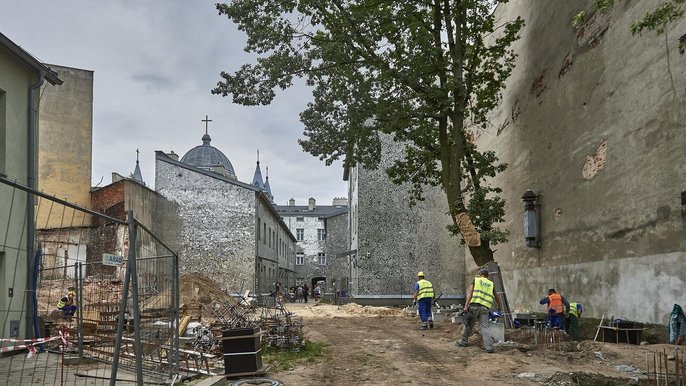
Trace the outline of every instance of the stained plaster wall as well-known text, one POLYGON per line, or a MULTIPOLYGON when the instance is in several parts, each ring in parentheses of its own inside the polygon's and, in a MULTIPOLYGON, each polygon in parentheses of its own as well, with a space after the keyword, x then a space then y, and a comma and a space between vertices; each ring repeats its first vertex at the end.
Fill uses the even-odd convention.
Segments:
POLYGON ((180 270, 184 272, 202 272, 231 291, 239 291, 247 289, 255 290, 256 250, 256 202, 254 190, 233 184, 220 177, 215 177, 179 166, 167 160, 165 156, 157 155, 156 162, 155 187, 157 192, 178 205, 178 213, 180 220, 178 239, 180 270))
POLYGON ((686 142, 686 113, 681 105, 686 89, 686 60, 677 53, 678 37, 686 32, 686 18, 667 28, 667 38, 648 32, 633 37, 629 29, 632 22, 639 19, 655 5, 650 2, 619 2, 609 15, 593 15, 578 33, 569 26, 572 16, 591 5, 591 1, 556 0, 536 3, 520 0, 498 6, 497 15, 502 21, 521 15, 527 22, 521 38, 514 46, 518 54, 517 66, 508 82, 501 104, 491 117, 492 127, 476 133, 480 148, 493 149, 510 167, 494 181, 502 187, 507 201, 505 227, 512 232, 509 244, 497 246, 496 260, 500 263, 510 303, 516 309, 543 310, 537 302, 551 286, 572 300, 584 303, 585 313, 592 316, 611 315, 642 321, 665 323, 674 303, 685 304, 686 262, 685 211, 679 200, 680 192, 686 190, 686 164, 683 159, 686 142), (542 246, 538 249, 525 247, 523 235, 523 207, 521 196, 528 188, 539 194, 542 246))
POLYGON ((387 137, 382 137, 382 155, 379 168, 375 171, 358 168, 350 173, 352 177, 356 172, 357 194, 351 197, 351 204, 357 207, 356 213, 351 215, 354 219, 352 239, 357 241, 356 263, 357 279, 355 295, 410 295, 419 271, 424 271, 438 293, 442 293, 446 296, 462 296, 464 292, 464 248, 460 246, 458 238, 450 236, 446 228, 452 220, 446 215, 448 210, 447 201, 441 189, 426 187, 426 199, 413 207, 408 206, 409 199, 408 186, 391 184, 384 170, 391 165, 393 160, 402 156, 403 146, 394 142, 387 137))
MULTIPOLYGON (((52 69, 57 71, 63 83, 57 86, 46 83, 41 89, 41 98, 39 110, 39 136, 38 179, 39 189, 43 191, 84 207, 90 208, 90 197, 92 158, 93 84, 93 71, 52 65, 52 69)), ((60 222, 62 218, 62 206, 55 206, 51 211, 43 210, 38 212, 37 223, 46 229, 63 226, 60 222)), ((73 221, 76 224, 88 223, 90 217, 81 212, 77 212, 73 221)))
MULTIPOLYGON (((0 105, 0 114, 3 120, 0 124, 0 174, 19 183, 27 185, 28 92, 30 85, 36 82, 37 74, 11 54, 0 47, 0 105)), ((26 274, 26 230, 25 211, 27 194, 0 183, 0 220, 5 224, 3 241, 0 245, 0 304, 0 319, 11 321, 20 320, 19 337, 27 336, 30 326, 22 322, 25 303, 22 294, 27 285, 26 274), (14 288, 14 297, 8 297, 8 288, 14 288)), ((10 337, 10 324, 8 321, 0 333, 1 337, 10 337)), ((0 345, 11 345, 14 343, 0 343, 0 345)))

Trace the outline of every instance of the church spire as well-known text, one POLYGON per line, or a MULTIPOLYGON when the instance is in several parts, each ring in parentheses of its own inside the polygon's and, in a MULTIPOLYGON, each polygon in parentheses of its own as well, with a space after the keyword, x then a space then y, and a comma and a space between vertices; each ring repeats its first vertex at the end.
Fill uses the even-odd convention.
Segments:
POLYGON ((266 177, 264 186, 264 190, 266 191, 272 202, 274 201, 274 197, 271 191, 271 190, 269 182, 268 167, 266 167, 266 177))
POLYGON ((136 154, 137 152, 136 159, 136 165, 133 173, 132 173, 130 177, 136 181, 144 185, 145 186, 146 185, 144 181, 143 180, 139 165, 139 149, 136 149, 136 154))
POLYGON ((253 179, 251 184, 261 190, 265 190, 265 187, 260 167, 259 154, 259 150, 257 150, 257 158, 256 167, 253 179))

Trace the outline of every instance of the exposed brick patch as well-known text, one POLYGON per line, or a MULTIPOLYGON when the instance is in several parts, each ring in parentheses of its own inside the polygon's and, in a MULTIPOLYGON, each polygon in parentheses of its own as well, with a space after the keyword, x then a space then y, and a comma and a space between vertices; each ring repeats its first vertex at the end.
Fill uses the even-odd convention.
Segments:
POLYGON ((566 73, 570 71, 573 64, 574 56, 570 51, 565 57, 563 60, 563 63, 558 75, 558 78, 562 78, 566 73))
POLYGON ((606 166, 607 138, 599 144, 594 154, 590 155, 586 154, 586 160, 582 169, 582 175, 584 179, 589 180, 593 178, 606 166))
POLYGON ((512 122, 515 124, 518 118, 521 113, 521 108, 519 104, 519 100, 516 100, 512 106, 511 110, 511 114, 512 122))
POLYGON ((597 12, 593 13, 579 30, 577 34, 577 42, 580 47, 585 45, 590 48, 594 48, 600 45, 606 31, 608 30, 610 22, 611 10, 601 12, 597 12))
POLYGON ((546 89, 546 85, 544 81, 545 73, 546 71, 544 70, 539 77, 537 77, 532 83, 530 93, 536 97, 539 97, 545 90, 546 89))
POLYGON ((555 221, 559 221, 562 216, 563 212, 562 208, 556 208, 553 215, 555 220, 555 221))

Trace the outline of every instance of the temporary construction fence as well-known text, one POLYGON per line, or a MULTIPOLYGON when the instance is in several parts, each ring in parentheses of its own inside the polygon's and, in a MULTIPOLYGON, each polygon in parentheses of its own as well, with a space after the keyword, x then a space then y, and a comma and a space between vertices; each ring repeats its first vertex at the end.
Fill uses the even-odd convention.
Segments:
POLYGON ((184 373, 179 364, 179 305, 178 256, 130 211, 125 211, 123 206, 103 214, 29 188, 0 176, 0 223, 6 227, 0 230, 0 290, 3 295, 0 299, 0 384, 59 384, 64 385, 169 384, 181 379, 184 373))

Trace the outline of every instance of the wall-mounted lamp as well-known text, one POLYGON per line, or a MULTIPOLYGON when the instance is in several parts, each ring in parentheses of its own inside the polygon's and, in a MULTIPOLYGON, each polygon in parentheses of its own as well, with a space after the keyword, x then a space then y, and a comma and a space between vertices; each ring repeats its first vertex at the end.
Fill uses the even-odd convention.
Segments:
POLYGON ((540 248, 541 245, 539 232, 540 228, 538 212, 538 196, 531 190, 527 190, 522 197, 524 204, 524 234, 527 246, 529 247, 540 248))

